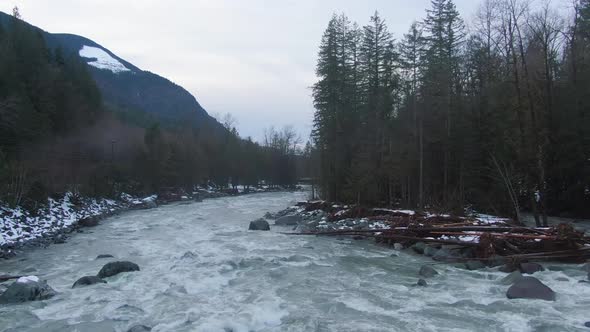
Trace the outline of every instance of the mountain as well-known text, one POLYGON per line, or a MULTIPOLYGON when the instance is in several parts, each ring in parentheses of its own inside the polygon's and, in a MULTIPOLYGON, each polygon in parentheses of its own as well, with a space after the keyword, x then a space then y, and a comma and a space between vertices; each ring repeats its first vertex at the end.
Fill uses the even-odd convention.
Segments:
MULTIPOLYGON (((74 56, 78 57, 88 64, 88 69, 100 89, 105 105, 118 112, 136 117, 141 117, 147 122, 157 121, 168 127, 189 124, 197 128, 204 125, 221 129, 222 127, 215 119, 209 116, 193 95, 180 86, 161 76, 141 69, 118 56, 103 46, 85 37, 72 34, 53 34, 34 26, 43 36, 49 49, 60 49, 65 56, 74 56)), ((0 11, 0 23, 7 25, 11 16, 0 11)))

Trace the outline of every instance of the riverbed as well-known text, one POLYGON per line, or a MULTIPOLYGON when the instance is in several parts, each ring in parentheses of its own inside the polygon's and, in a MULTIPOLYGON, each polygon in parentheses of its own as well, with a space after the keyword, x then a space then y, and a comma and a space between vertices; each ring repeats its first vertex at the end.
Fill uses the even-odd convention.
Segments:
POLYGON ((493 270, 466 271, 449 264, 432 265, 441 274, 427 280, 428 287, 415 287, 421 265, 435 263, 430 259, 407 251, 397 251, 369 242, 350 239, 283 235, 291 228, 272 227, 270 232, 247 231, 249 221, 259 218, 267 212, 275 212, 306 198, 306 192, 290 193, 265 193, 162 206, 156 209, 128 212, 106 219, 99 225, 74 236, 66 243, 28 251, 12 260, 0 261, 0 273, 38 275, 57 291, 58 295, 48 300, 15 305, 0 305, 0 331, 123 331, 136 324, 150 326, 155 331, 412 331, 589 331, 583 324, 589 320, 590 284, 577 282, 587 277, 579 265, 545 264, 553 269, 539 272, 534 275, 557 293, 557 301, 525 300, 508 300, 505 295, 508 287, 497 282, 507 274, 493 270), (96 274, 108 260, 95 260, 99 254, 111 254, 118 260, 127 260, 138 264, 142 271, 122 274, 107 279, 108 283, 73 289, 72 285, 79 277, 96 274))

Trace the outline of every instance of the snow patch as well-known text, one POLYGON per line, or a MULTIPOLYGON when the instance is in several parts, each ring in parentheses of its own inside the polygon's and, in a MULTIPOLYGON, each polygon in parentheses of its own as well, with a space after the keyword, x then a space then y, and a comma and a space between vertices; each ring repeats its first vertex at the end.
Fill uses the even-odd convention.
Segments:
POLYGON ((83 46, 81 50, 80 48, 79 55, 84 58, 95 59, 97 60, 91 60, 88 64, 99 69, 108 70, 114 73, 119 73, 129 71, 131 71, 123 65, 123 64, 111 56, 106 52, 100 48, 88 46, 83 46))
POLYGON ((36 276, 25 276, 18 278, 16 282, 19 283, 20 283, 39 282, 39 278, 36 276))
POLYGON ((491 215, 483 214, 476 213, 475 216, 476 220, 483 223, 488 224, 498 224, 510 222, 510 219, 506 218, 499 217, 491 215))

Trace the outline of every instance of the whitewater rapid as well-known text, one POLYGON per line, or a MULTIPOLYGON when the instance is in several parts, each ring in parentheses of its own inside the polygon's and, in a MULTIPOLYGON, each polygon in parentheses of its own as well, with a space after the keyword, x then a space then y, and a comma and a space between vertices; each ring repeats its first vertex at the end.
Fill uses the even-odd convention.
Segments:
POLYGON ((74 236, 66 243, 29 251, 11 260, 0 262, 0 273, 36 275, 46 280, 59 294, 50 300, 14 305, 0 305, 0 331, 125 331, 136 323, 153 327, 153 331, 425 331, 588 331, 582 324, 589 320, 590 284, 577 283, 586 276, 579 266, 550 264, 555 271, 548 270, 534 275, 557 292, 557 301, 509 300, 504 295, 508 287, 497 282, 506 274, 492 270, 468 271, 449 265, 433 265, 441 274, 428 280, 429 287, 415 287, 419 266, 433 263, 430 259, 405 251, 397 251, 369 242, 350 239, 283 235, 291 228, 272 227, 271 232, 247 231, 249 221, 259 218, 268 211, 275 212, 306 198, 307 192, 267 193, 215 199, 186 204, 173 204, 150 210, 129 212, 104 220, 101 225, 74 236), (79 277, 96 274, 108 260, 94 260, 98 254, 111 254, 118 260, 128 260, 138 264, 142 271, 122 274, 107 279, 108 283, 73 289, 72 285, 79 277))

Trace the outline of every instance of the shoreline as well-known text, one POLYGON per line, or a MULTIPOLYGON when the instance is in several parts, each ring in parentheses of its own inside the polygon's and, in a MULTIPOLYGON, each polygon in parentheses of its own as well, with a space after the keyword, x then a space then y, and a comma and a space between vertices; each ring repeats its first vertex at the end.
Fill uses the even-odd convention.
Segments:
POLYGON ((356 207, 352 205, 340 205, 322 201, 308 201, 299 203, 272 215, 264 215, 266 219, 275 220, 276 226, 292 226, 291 231, 283 234, 302 236, 308 235, 323 236, 351 237, 356 240, 367 239, 374 239, 376 243, 390 246, 398 250, 410 250, 420 255, 430 257, 438 263, 449 263, 471 270, 484 268, 502 266, 511 272, 520 268, 521 264, 531 261, 541 261, 565 263, 586 263, 590 257, 590 241, 584 230, 574 229, 575 223, 562 223, 549 228, 530 228, 516 225, 509 219, 473 212, 468 216, 459 216, 410 210, 356 207))
POLYGON ((201 188, 190 194, 185 193, 179 194, 152 195, 145 197, 137 197, 124 193, 120 194, 118 199, 78 197, 68 191, 59 199, 48 198, 47 203, 41 206, 32 212, 27 210, 20 206, 13 208, 0 204, 0 259, 12 259, 18 256, 22 251, 35 248, 45 248, 51 245, 64 243, 74 234, 84 232, 84 228, 96 227, 102 220, 128 211, 152 209, 164 205, 182 202, 201 202, 206 199, 247 195, 259 193, 275 192, 288 190, 281 187, 276 188, 262 187, 248 190, 221 190, 209 188, 205 189, 201 188))

